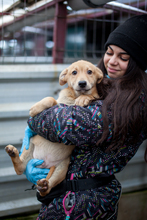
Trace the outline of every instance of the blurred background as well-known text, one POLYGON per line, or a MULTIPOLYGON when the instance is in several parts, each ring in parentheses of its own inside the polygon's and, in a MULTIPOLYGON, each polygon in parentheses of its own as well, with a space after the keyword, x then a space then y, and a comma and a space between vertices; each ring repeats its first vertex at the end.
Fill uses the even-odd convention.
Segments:
MULTIPOLYGON (((15 173, 10 159, 4 149, 7 144, 13 144, 19 149, 21 145, 25 129, 29 115, 29 109, 34 103, 47 96, 52 96, 57 99, 59 91, 63 88, 59 86, 58 79, 60 72, 70 64, 75 61, 82 59, 89 61, 96 65, 104 53, 104 44, 110 32, 127 19, 132 16, 140 14, 147 14, 147 0, 118 0, 114 1, 100 0, 70 0, 66 1, 60 0, 0 0, 0 219, 4 219, 4 217, 33 212, 38 212, 40 205, 35 196, 35 190, 24 191, 31 188, 32 184, 26 180, 25 175, 17 176, 15 173)), ((119 209, 119 220, 126 218, 126 220, 143 220, 147 219, 147 166, 144 161, 144 152, 147 144, 144 142, 133 159, 128 165, 117 177, 123 185, 123 192, 119 209)))

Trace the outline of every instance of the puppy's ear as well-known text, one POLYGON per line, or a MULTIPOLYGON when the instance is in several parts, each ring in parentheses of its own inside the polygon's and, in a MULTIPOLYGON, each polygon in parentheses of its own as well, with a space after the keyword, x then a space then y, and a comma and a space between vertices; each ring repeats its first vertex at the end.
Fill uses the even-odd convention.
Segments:
POLYGON ((97 84, 98 84, 102 81, 103 77, 103 74, 101 70, 97 67, 96 66, 96 71, 95 69, 97 76, 97 84))
POLYGON ((68 68, 64 69, 60 74, 59 79, 59 83, 61 86, 67 83, 67 78, 68 68))

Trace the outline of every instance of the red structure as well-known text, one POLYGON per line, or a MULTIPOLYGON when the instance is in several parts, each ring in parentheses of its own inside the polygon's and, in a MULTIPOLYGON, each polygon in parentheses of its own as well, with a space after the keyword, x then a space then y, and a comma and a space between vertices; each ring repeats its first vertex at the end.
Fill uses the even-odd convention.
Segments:
POLYGON ((53 58, 53 63, 63 63, 65 43, 66 31, 66 20, 67 12, 66 5, 61 2, 57 2, 55 6, 55 16, 54 20, 55 22, 54 29, 54 33, 53 37, 54 45, 52 54, 53 58))

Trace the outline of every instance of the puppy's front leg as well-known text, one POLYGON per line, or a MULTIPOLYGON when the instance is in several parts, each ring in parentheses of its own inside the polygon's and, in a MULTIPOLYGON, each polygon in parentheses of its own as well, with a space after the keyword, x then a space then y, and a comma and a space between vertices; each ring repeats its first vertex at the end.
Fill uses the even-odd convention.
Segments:
POLYGON ((53 106, 57 104, 57 102, 54 98, 50 97, 47 97, 43 99, 32 106, 29 113, 30 116, 33 117, 44 110, 53 106))
POLYGON ((77 99, 76 97, 75 104, 75 105, 82 106, 86 106, 90 104, 94 99, 95 101, 95 97, 92 95, 80 95, 77 99))

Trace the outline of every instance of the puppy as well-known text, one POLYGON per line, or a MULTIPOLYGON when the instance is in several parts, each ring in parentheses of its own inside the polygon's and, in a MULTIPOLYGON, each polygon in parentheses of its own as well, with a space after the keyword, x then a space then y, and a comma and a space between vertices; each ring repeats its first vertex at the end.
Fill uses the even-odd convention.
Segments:
MULTIPOLYGON (((65 179, 70 161, 70 157, 72 152, 75 147, 74 145, 69 145, 68 147, 62 143, 54 143, 49 141, 38 135, 36 135, 30 139, 30 145, 28 150, 24 149, 20 157, 18 151, 15 147, 11 145, 7 145, 5 149, 11 158, 15 170, 18 175, 20 175, 25 171, 28 161, 34 158, 41 159, 45 162, 39 167, 44 168, 50 168, 50 170, 46 178, 47 179, 42 179, 37 182, 37 187, 39 191, 41 196, 44 196, 50 192, 50 190, 65 179)), ((86 106, 92 101, 99 98, 97 91, 97 86, 101 81, 103 77, 103 74, 100 69, 96 67, 91 63, 86 61, 80 60, 70 65, 69 67, 62 71, 59 77, 59 81, 60 85, 68 84, 68 87, 61 91, 57 100, 51 97, 47 97, 43 99, 31 107, 30 112, 30 116, 34 117, 37 114, 41 112, 45 109, 49 108, 59 103, 63 103, 67 105, 73 105, 86 106)))

